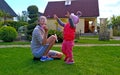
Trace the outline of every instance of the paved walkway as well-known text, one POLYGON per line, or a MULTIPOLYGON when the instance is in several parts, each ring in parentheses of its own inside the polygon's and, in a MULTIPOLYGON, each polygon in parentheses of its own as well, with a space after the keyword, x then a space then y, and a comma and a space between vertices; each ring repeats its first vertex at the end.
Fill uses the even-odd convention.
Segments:
POLYGON ((120 40, 120 36, 114 36, 113 39, 116 40, 120 40))
MULTIPOLYGON (((85 47, 90 46, 120 46, 120 44, 75 44, 75 46, 87 46, 85 47)), ((0 48, 4 48, 9 47, 7 48, 12 47, 30 47, 30 45, 0 45, 0 48)), ((113 37, 114 40, 119 40, 120 42, 120 37, 113 37)), ((61 44, 57 44, 55 45, 53 46, 55 47, 61 47, 61 44)))
MULTIPOLYGON (((120 46, 120 44, 75 44, 75 46, 87 46, 85 47, 94 46, 120 46)), ((18 47, 30 47, 30 45, 0 45, 0 48, 5 48, 18 47)), ((54 45, 54 47, 61 47, 60 43, 59 45, 57 44, 58 45, 54 45)))

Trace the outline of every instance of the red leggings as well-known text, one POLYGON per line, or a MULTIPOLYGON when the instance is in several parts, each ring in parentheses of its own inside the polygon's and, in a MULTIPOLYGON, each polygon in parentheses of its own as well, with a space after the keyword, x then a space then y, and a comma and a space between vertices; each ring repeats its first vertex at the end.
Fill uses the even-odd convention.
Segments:
POLYGON ((72 59, 73 58, 73 54, 72 50, 74 45, 74 41, 67 41, 63 40, 62 47, 62 51, 64 55, 68 58, 72 59))

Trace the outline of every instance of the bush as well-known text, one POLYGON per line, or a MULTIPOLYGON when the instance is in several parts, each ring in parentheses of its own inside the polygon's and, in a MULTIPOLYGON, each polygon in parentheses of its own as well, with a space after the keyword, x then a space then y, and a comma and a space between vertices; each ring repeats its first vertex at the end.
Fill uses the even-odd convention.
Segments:
POLYGON ((32 38, 32 34, 33 30, 37 24, 35 23, 33 23, 27 26, 27 40, 31 41, 32 38))
POLYGON ((4 22, 2 21, 0 21, 0 28, 3 26, 4 22))
POLYGON ((61 43, 63 40, 62 32, 61 31, 53 30, 49 30, 48 35, 48 37, 52 35, 56 34, 58 38, 58 42, 61 43))
MULTIPOLYGON (((27 27, 28 23, 26 22, 22 22, 10 21, 6 21, 5 24, 8 26, 14 27, 18 32, 18 28, 22 26, 25 26, 26 25, 27 27)), ((4 23, 3 24, 2 26, 4 26, 4 23)))
POLYGON ((4 41, 5 42, 11 42, 16 39, 16 38, 18 34, 16 30, 14 30, 16 29, 10 26, 2 26, 0 29, 0 39, 4 41))
POLYGON ((113 35, 116 36, 120 36, 120 30, 118 30, 118 29, 114 27, 113 30, 113 35))

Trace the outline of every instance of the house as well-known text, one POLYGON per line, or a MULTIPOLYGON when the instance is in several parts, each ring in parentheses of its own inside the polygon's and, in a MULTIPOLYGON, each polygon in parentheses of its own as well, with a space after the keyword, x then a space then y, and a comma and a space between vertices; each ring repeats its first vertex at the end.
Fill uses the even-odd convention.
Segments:
POLYGON ((80 17, 80 21, 76 28, 76 30, 77 32, 86 33, 94 32, 95 29, 97 29, 97 18, 99 15, 99 11, 98 0, 77 0, 75 1, 67 0, 65 1, 58 1, 48 2, 48 3, 44 12, 44 15, 48 17, 48 26, 50 29, 54 29, 58 28, 59 24, 58 26, 57 24, 53 18, 54 13, 55 14, 64 21, 65 21, 66 17, 65 16, 66 12, 68 11, 72 13, 75 13, 75 15, 77 11, 81 11, 82 12, 82 16, 80 17))
MULTIPOLYGON (((13 10, 6 2, 5 0, 0 0, 0 11, 2 11, 10 15, 10 17, 5 18, 8 19, 14 19, 12 18, 17 16, 17 15, 13 10)), ((3 19, 3 18, 2 17, 2 19, 3 19)))

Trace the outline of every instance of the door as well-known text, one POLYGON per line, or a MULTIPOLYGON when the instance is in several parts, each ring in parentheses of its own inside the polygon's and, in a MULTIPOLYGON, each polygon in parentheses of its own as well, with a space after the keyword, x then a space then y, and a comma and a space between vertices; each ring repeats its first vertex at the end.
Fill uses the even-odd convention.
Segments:
POLYGON ((84 33, 89 33, 89 21, 85 21, 84 29, 84 33))

